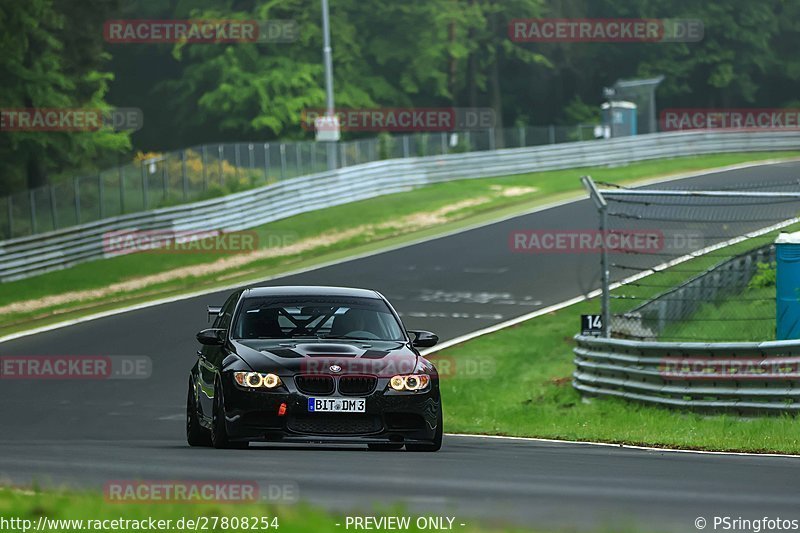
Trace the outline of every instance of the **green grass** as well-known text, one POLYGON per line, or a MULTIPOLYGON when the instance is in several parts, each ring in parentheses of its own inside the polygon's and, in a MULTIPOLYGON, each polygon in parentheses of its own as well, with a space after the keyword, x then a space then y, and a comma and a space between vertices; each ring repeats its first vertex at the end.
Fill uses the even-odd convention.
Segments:
MULTIPOLYGON (((200 531, 232 532, 237 531, 270 531, 308 533, 342 532, 347 530, 344 513, 331 514, 305 504, 274 506, 262 504, 237 504, 203 503, 194 504, 108 503, 100 495, 84 492, 24 490, 0 487, 0 520, 17 519, 31 521, 8 523, 4 531, 34 531, 40 517, 51 520, 82 520, 84 528, 74 522, 43 522, 45 532, 52 533, 82 531, 149 530, 149 519, 166 521, 154 526, 162 531, 194 531, 196 527, 188 527, 186 520, 194 520, 200 531), (145 521, 143 526, 138 527, 127 521, 124 528, 113 527, 112 520, 145 521), (279 528, 261 529, 263 517, 270 526, 276 518, 279 528), (243 519, 249 520, 249 528, 241 527, 243 519), (258 529, 253 528, 253 524, 259 524, 258 529)), ((440 513, 427 513, 423 516, 446 516, 455 517, 453 529, 467 533, 482 531, 535 531, 531 529, 493 523, 490 527, 444 510, 440 513)), ((429 531, 417 528, 416 517, 422 515, 408 512, 397 506, 386 506, 370 512, 352 513, 351 517, 376 516, 410 517, 410 527, 401 531, 429 531)))
POLYGON ((434 361, 444 361, 456 370, 453 375, 441 377, 441 384, 445 417, 444 424, 447 432, 521 436, 693 449, 759 452, 800 453, 800 433, 797 419, 789 416, 774 416, 749 419, 723 415, 711 416, 677 411, 609 398, 586 400, 572 387, 574 333, 578 331, 580 314, 599 312, 599 301, 583 302, 442 351, 431 356, 434 361), (459 371, 459 361, 466 362, 464 372, 459 371), (483 371, 469 371, 466 367, 481 368, 483 362, 483 371))
POLYGON ((672 339, 707 341, 715 340, 736 341, 764 341, 775 340, 776 333, 775 310, 775 286, 760 288, 750 288, 738 295, 727 298, 718 302, 703 304, 688 320, 667 327, 661 337, 667 340, 672 339))
MULTIPOLYGON (((613 168, 604 167, 562 170, 494 178, 467 180, 437 184, 405 192, 320 210, 277 221, 255 229, 263 242, 269 242, 269 235, 287 236, 300 240, 355 228, 365 224, 381 224, 415 213, 428 213, 460 201, 482 197, 489 198, 486 202, 449 213, 441 224, 420 229, 386 228, 363 233, 348 239, 290 256, 265 259, 218 274, 203 275, 168 281, 148 287, 51 307, 43 311, 7 313, 1 316, 0 335, 106 310, 191 291, 214 288, 257 279, 439 234, 466 226, 525 212, 543 204, 574 197, 581 192, 578 176, 590 173, 596 180, 629 183, 648 178, 751 161, 799 156, 800 152, 760 152, 740 154, 724 154, 651 161, 613 168), (537 191, 517 196, 505 196, 496 191, 498 187, 534 187, 537 191)), ((123 281, 185 267, 210 263, 220 259, 220 254, 155 254, 141 253, 88 263, 24 280, 0 284, 0 306, 78 290, 98 289, 123 281)))

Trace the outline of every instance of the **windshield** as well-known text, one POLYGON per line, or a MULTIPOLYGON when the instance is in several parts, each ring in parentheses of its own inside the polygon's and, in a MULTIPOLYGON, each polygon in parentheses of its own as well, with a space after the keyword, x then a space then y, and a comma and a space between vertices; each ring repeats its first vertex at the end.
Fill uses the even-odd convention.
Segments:
POLYGON ((232 331, 232 337, 236 339, 275 339, 310 338, 399 341, 405 341, 401 326, 384 301, 370 298, 253 297, 245 299, 240 306, 232 331))

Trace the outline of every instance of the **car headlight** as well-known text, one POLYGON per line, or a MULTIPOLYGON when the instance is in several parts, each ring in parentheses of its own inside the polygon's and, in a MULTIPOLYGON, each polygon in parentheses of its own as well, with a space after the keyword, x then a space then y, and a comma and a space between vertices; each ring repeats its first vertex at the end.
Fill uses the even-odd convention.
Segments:
POLYGON ((234 378, 237 384, 243 387, 254 388, 260 388, 273 389, 283 384, 277 375, 270 373, 267 374, 254 372, 234 372, 234 378))
POLYGON ((423 374, 414 374, 412 375, 397 375, 392 377, 390 381, 390 387, 397 391, 418 391, 426 389, 430 382, 430 376, 423 374))

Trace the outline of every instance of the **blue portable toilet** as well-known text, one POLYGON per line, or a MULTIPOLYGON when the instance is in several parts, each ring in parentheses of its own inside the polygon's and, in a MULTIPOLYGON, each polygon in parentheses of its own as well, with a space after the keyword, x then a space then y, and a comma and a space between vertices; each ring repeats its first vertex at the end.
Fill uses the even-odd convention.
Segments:
POLYGON ((635 103, 627 101, 612 101, 601 104, 601 114, 602 122, 609 136, 613 138, 628 136, 635 136, 637 133, 637 107, 635 103))
POLYGON ((776 240, 776 336, 777 340, 800 339, 800 232, 793 233, 781 233, 776 240))

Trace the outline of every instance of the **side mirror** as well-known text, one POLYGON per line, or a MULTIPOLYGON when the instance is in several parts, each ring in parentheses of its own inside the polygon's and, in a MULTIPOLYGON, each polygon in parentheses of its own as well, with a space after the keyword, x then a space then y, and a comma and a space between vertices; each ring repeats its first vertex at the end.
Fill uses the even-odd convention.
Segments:
POLYGON ((200 331, 196 336, 197 339, 202 345, 217 346, 224 344, 225 340, 225 329, 216 329, 212 328, 200 331))
POLYGON ((414 347, 421 348, 433 347, 437 344, 439 339, 438 336, 433 333, 428 331, 418 330, 409 330, 408 333, 414 334, 414 338, 412 344, 414 347))
POLYGON ((210 323, 217 318, 220 314, 222 310, 222 307, 218 306, 208 306, 207 308, 208 318, 208 322, 210 323))

